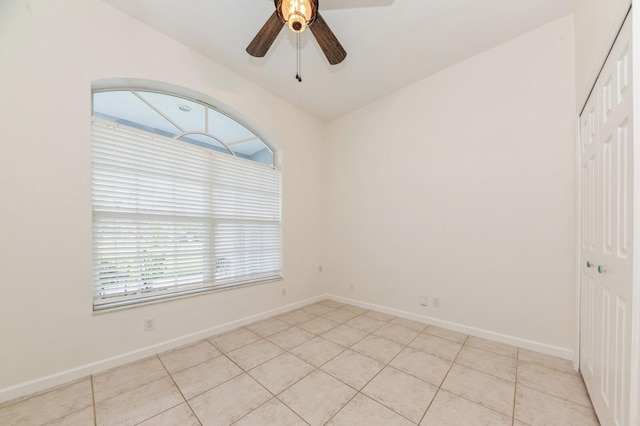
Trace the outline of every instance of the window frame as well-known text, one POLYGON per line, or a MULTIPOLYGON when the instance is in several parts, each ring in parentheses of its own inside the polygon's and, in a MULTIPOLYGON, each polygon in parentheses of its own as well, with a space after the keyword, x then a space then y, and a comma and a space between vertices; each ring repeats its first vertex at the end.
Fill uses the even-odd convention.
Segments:
MULTIPOLYGON (((272 145, 243 121, 209 102, 204 102, 198 98, 188 97, 178 93, 146 87, 132 86, 128 87, 119 86, 95 88, 91 91, 92 99, 92 112, 91 116, 92 126, 91 148, 92 152, 92 227, 95 239, 95 229, 96 215, 101 215, 96 210, 94 200, 94 138, 93 133, 94 123, 98 122, 108 126, 122 128, 139 135, 189 145, 196 146, 200 149, 234 157, 241 163, 245 161, 259 163, 259 167, 269 168, 278 174, 279 184, 278 194, 279 212, 277 225, 278 229, 278 238, 279 268, 276 275, 272 274, 265 278, 251 279, 251 275, 229 282, 215 284, 216 280, 212 276, 210 281, 204 279, 200 284, 192 289, 166 292, 152 292, 146 296, 142 290, 137 291, 138 295, 131 297, 117 297, 109 303, 98 303, 101 298, 96 296, 97 278, 93 280, 94 295, 92 304, 94 313, 105 312, 155 303, 162 302, 237 288, 268 283, 284 279, 284 253, 282 237, 283 228, 282 213, 282 175, 279 158, 281 154, 280 150, 274 149, 272 145), (272 165, 238 156, 223 142, 206 132, 186 130, 172 138, 120 123, 96 117, 93 106, 94 94, 111 91, 129 91, 135 94, 136 90, 146 92, 153 92, 175 97, 200 104, 205 107, 205 119, 208 127, 207 113, 209 108, 235 122, 253 134, 272 153, 272 165), (206 134, 226 147, 229 152, 224 154, 212 149, 180 139, 186 135, 193 134, 206 134)), ((97 266, 95 241, 92 248, 94 278, 97 266)), ((215 253, 212 249, 209 253, 208 263, 216 263, 215 253)), ((171 123, 176 125, 156 108, 150 107, 171 123)), ((211 240, 215 239, 214 231, 211 231, 211 240)), ((214 221, 213 217, 209 217, 210 221, 214 221)), ((182 130, 180 126, 175 127, 182 130)))
MULTIPOLYGON (((170 118, 150 102, 142 97, 138 92, 146 92, 175 97, 199 104, 205 107, 205 126, 208 126, 208 107, 235 122, 249 131, 268 148, 272 155, 272 162, 271 166, 275 169, 280 170, 280 156, 279 152, 269 140, 265 138, 250 125, 243 120, 226 111, 225 109, 195 97, 186 96, 178 93, 160 89, 156 89, 146 86, 141 85, 123 86, 120 85, 95 88, 91 90, 91 117, 95 119, 94 96, 95 93, 99 93, 125 91, 131 92, 139 99, 153 110, 178 129, 182 130, 180 125, 170 118)), ((182 132, 171 138, 177 140, 189 135, 194 134, 209 136, 225 147, 230 155, 237 156, 236 152, 225 143, 214 135, 204 131, 191 131, 187 130, 182 132)), ((109 121, 109 120, 99 118, 100 120, 109 121)), ((142 128, 137 130, 145 132, 142 128)), ((158 133, 148 132, 155 135, 158 133)), ((127 124, 117 123, 125 126, 127 124)))

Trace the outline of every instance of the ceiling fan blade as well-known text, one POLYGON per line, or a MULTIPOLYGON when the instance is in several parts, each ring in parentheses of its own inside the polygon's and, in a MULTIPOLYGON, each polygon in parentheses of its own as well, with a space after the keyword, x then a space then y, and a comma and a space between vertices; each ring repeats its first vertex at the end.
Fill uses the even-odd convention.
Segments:
POLYGON ((348 55, 329 27, 326 22, 318 12, 315 22, 309 27, 328 60, 331 65, 335 65, 341 63, 346 57, 348 55))
POLYGON ((275 40, 284 25, 284 24, 276 12, 274 12, 248 46, 246 50, 251 56, 258 57, 264 57, 272 44, 275 40))
POLYGON ((391 6, 394 2, 394 0, 322 0, 322 10, 349 9, 355 8, 376 7, 391 6))

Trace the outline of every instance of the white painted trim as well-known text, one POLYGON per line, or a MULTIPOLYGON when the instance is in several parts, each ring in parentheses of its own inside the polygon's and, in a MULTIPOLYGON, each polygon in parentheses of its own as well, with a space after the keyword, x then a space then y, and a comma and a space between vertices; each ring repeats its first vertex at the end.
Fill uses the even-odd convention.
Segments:
POLYGON ((581 252, 580 248, 581 228, 581 195, 582 183, 580 179, 581 167, 581 116, 577 116, 576 121, 576 138, 575 147, 576 151, 575 160, 575 170, 576 188, 574 217, 576 217, 575 234, 575 250, 576 286, 575 303, 574 346, 573 367, 577 372, 580 367, 580 341, 581 319, 581 252))
POLYGON ((442 320, 430 317, 383 306, 329 294, 325 294, 324 298, 361 307, 367 309, 374 310, 393 315, 399 317, 445 328, 454 331, 498 342, 515 346, 568 360, 572 360, 574 356, 574 351, 569 348, 563 348, 529 340, 519 338, 478 328, 442 320))
POLYGON ((254 315, 219 325, 137 350, 101 360, 64 371, 5 388, 0 389, 0 404, 18 399, 24 396, 51 389, 106 370, 151 356, 213 336, 254 322, 317 302, 326 298, 322 295, 313 297, 254 315))
POLYGON ((640 174, 639 170, 640 160, 640 149, 637 148, 640 141, 640 121, 637 114, 640 109, 640 13, 631 12, 632 49, 632 91, 634 112, 632 145, 633 149, 633 183, 634 187, 633 198, 633 238, 632 242, 633 254, 633 272, 632 279, 633 291, 630 309, 632 309, 632 330, 630 330, 631 348, 630 360, 636 360, 631 362, 630 371, 630 392, 629 425, 640 425, 640 174))
POLYGON ((593 82, 593 84, 585 88, 580 88, 581 93, 578 93, 576 107, 578 116, 580 115, 582 110, 584 109, 595 84, 606 61, 612 47, 618 35, 620 28, 622 27, 629 12, 632 7, 632 1, 629 1, 629 5, 625 4, 618 12, 605 41, 602 49, 594 63, 597 67, 591 70, 591 78, 586 81, 593 82))

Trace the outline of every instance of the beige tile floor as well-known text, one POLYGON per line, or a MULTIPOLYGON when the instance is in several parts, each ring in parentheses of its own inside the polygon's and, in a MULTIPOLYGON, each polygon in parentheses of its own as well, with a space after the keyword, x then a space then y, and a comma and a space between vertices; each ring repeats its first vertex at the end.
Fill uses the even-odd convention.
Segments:
POLYGON ((581 378, 568 361, 337 302, 325 300, 200 342, 101 373, 26 399, 0 406, 0 425, 256 425, 350 425, 436 425, 583 426, 599 425, 581 378))

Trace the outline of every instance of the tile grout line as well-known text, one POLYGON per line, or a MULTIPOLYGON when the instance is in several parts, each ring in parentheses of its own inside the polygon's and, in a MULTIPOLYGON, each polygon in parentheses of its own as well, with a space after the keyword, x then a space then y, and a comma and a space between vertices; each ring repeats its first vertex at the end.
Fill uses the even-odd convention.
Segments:
MULTIPOLYGON (((396 359, 400 353, 402 353, 405 349, 410 348, 410 344, 421 335, 428 326, 419 331, 406 327, 397 324, 393 324, 394 326, 403 327, 416 332, 417 334, 406 343, 403 348, 386 363, 383 368, 382 368, 360 389, 354 397, 360 394, 368 398, 411 422, 418 425, 420 421, 416 422, 408 418, 403 414, 398 412, 394 409, 376 400, 365 393, 363 391, 380 373, 388 367, 421 381, 426 384, 434 386, 434 385, 412 374, 402 371, 391 365, 394 359, 396 359)), ((374 333, 386 325, 392 324, 393 319, 393 318, 383 325, 374 330, 362 339, 372 335, 396 343, 400 344, 400 343, 375 334, 374 333)), ((360 354, 376 361, 381 362, 365 354, 355 351, 360 354)), ((341 411, 345 407, 342 407, 341 411)))
MULTIPOLYGON (((465 344, 469 347, 473 349, 480 350, 491 353, 491 354, 513 359, 515 357, 504 353, 502 353, 497 350, 493 350, 486 347, 481 346, 477 346, 471 343, 467 342, 465 344)), ((520 347, 513 345, 505 344, 498 342, 493 341, 486 339, 480 338, 476 336, 469 335, 469 338, 480 339, 496 344, 513 348, 518 349, 520 347)))
MULTIPOLYGON (((488 407, 480 403, 460 395, 450 392, 455 396, 465 400, 501 415, 505 416, 504 413, 494 408, 488 407)), ((520 384, 521 387, 525 387, 544 394, 550 396, 554 397, 578 406, 589 408, 583 405, 543 391, 524 385, 520 384)), ((461 364, 458 365, 499 379, 510 382, 510 381, 474 368, 465 366, 461 364)), ((516 355, 516 378, 517 376, 517 364, 518 360, 516 355)), ((515 423, 516 418, 512 418, 512 423, 515 423)), ((495 355, 499 354, 493 352, 489 352, 495 355)), ((515 390, 514 392, 514 403, 515 401, 515 390)), ((520 420, 517 421, 526 424, 520 420)), ((518 351, 521 349, 516 347, 518 351)), ((515 379, 513 382, 515 387, 515 379)), ((450 391, 444 390, 448 393, 450 391)), ((505 357, 504 355, 500 355, 501 356, 505 357)))
MULTIPOLYGON (((368 398, 370 398, 360 390, 354 388, 350 385, 328 373, 321 369, 322 367, 330 362, 348 350, 350 350, 375 361, 381 362, 367 355, 351 349, 352 346, 358 343, 368 337, 372 335, 377 336, 372 333, 390 323, 391 320, 387 321, 377 320, 383 322, 383 324, 369 332, 363 330, 357 329, 346 324, 348 322, 356 318, 361 317, 365 317, 369 319, 375 320, 375 318, 366 317, 365 314, 370 311, 366 311, 356 315, 352 318, 341 323, 338 322, 336 326, 331 329, 324 332, 321 335, 309 332, 312 334, 323 339, 339 345, 343 347, 344 349, 333 357, 328 360, 320 366, 315 368, 315 370, 297 381, 288 387, 287 390, 293 386, 304 378, 316 371, 320 371, 326 374, 342 383, 350 388, 355 390, 355 394, 345 403, 329 418, 325 424, 327 424, 336 416, 355 398, 360 394, 368 398), (340 326, 344 326, 365 334, 362 338, 353 343, 349 346, 344 346, 336 342, 321 336, 340 326)), ((383 368, 382 368, 361 388, 363 389, 373 380, 380 374, 385 367, 389 366, 389 363, 385 363, 383 368)), ((279 397, 278 400, 282 402, 282 403, 297 414, 299 414, 296 412, 283 401, 279 397)), ((308 341, 297 346, 295 347, 299 347, 308 342, 308 341)), ((316 315, 316 317, 321 317, 327 319, 321 315, 316 315)), ((396 414, 401 415, 404 419, 405 417, 399 413, 396 414)), ((296 356, 295 354, 291 353, 291 355, 296 356)), ((381 404, 383 407, 390 408, 385 406, 381 404)), ((372 399, 374 402, 378 403, 378 402, 372 399)), ((391 411, 396 412, 392 408, 391 411)), ((341 308, 335 308, 340 310, 341 308)), ((392 360, 396 357, 394 356, 392 360)))
MULTIPOLYGON (((192 413, 195 417, 198 422, 202 425, 202 422, 193 409, 189 403, 187 399, 173 377, 173 376, 169 371, 164 363, 158 353, 157 357, 159 361, 168 375, 174 385, 182 397, 184 403, 186 403, 192 413)), ((168 411, 180 405, 181 404, 176 404, 178 405, 172 407, 145 420, 144 421, 148 420, 158 415, 168 411)))
MULTIPOLYGON (((403 350, 408 346, 408 344, 402 349, 387 363, 366 383, 362 386, 360 390, 356 389, 349 385, 345 383, 341 380, 336 378, 336 379, 355 390, 357 391, 352 398, 348 401, 330 418, 325 423, 325 425, 329 423, 336 416, 354 399, 361 394, 365 397, 370 399, 375 402, 388 409, 413 423, 413 421, 407 418, 403 415, 397 412, 391 408, 379 402, 362 392, 363 389, 369 384, 387 367, 394 368, 389 365, 397 356, 403 350)), ((380 336, 374 335, 373 333, 385 325, 383 325, 370 332, 357 342, 354 345, 359 342, 372 335, 383 338, 380 336)), ((381 362, 378 360, 376 360, 367 355, 361 353, 352 349, 351 350, 376 361, 381 362)), ((409 343, 414 340, 418 336, 415 336, 409 343)), ((387 325, 391 322, 386 322, 387 325)), ((346 348, 345 350, 351 348, 346 348)), ((359 330, 363 332, 365 331, 359 330)))
MULTIPOLYGON (((42 424, 44 426, 49 425, 55 422, 58 422, 63 419, 87 409, 91 406, 93 412, 94 424, 96 424, 95 408, 93 394, 93 384, 90 378, 92 376, 87 376, 78 380, 75 384, 79 383, 87 379, 90 381, 91 392, 92 394, 92 405, 81 408, 76 409, 72 411, 67 412, 59 417, 52 419, 48 420, 42 424)), ((67 387, 66 385, 62 387, 67 387)), ((30 397, 26 399, 31 399, 30 397)))
POLYGON ((94 426, 97 426, 97 410, 95 398, 95 393, 93 379, 93 374, 89 376, 91 386, 92 400, 93 415, 94 421, 94 426))
POLYGON ((462 350, 465 346, 469 337, 468 334, 455 357, 446 373, 436 391, 424 414, 418 423, 419 425, 424 419, 436 398, 448 376, 462 350))
MULTIPOLYGON (((323 338, 337 344, 346 347, 348 350, 352 346, 358 343, 368 336, 369 335, 360 330, 350 327, 343 323, 338 326, 339 327, 342 326, 346 327, 358 332, 366 334, 364 336, 349 345, 350 346, 343 345, 328 338, 324 337, 323 338)), ((326 332, 325 334, 333 330, 338 327, 335 328, 326 332)))
MULTIPOLYGON (((217 348, 210 342, 206 338, 201 341, 209 344, 216 350, 220 353, 219 354, 203 361, 197 363, 181 369, 173 373, 179 373, 186 370, 200 366, 203 364, 213 360, 225 354, 217 348)), ((166 366, 160 357, 160 355, 165 355, 173 352, 182 350, 187 349, 192 346, 199 344, 200 342, 197 342, 172 350, 160 353, 161 354, 156 354, 160 362, 164 368, 173 380, 172 374, 168 370, 166 366)))
POLYGON ((333 414, 328 420, 322 424, 326 425, 330 423, 347 405, 361 393, 360 391, 356 390, 356 393, 333 414))
MULTIPOLYGON (((356 389, 356 395, 342 407, 336 412, 332 418, 336 416, 340 411, 345 408, 348 403, 355 398, 358 394, 362 394, 363 396, 373 400, 375 402, 397 414, 402 417, 413 423, 413 420, 409 419, 404 415, 370 397, 365 393, 361 391, 370 383, 387 367, 392 368, 398 371, 432 386, 436 386, 429 382, 412 374, 398 369, 390 365, 393 360, 404 350, 407 348, 410 348, 425 354, 433 356, 443 360, 447 362, 451 362, 450 370, 462 349, 465 343, 469 336, 466 334, 464 342, 459 342, 452 340, 447 339, 424 331, 428 329, 429 325, 430 324, 426 324, 425 327, 420 330, 413 329, 402 325, 393 323, 393 319, 400 317, 394 317, 389 320, 385 321, 381 320, 378 321, 382 321, 386 324, 381 325, 369 332, 351 327, 345 323, 339 324, 353 329, 360 332, 367 333, 364 337, 357 342, 351 345, 352 346, 365 339, 370 336, 378 337, 389 341, 394 343, 401 344, 401 343, 389 339, 383 336, 378 336, 375 332, 387 325, 391 324, 399 327, 403 327, 408 329, 417 333, 413 338, 409 340, 399 352, 395 355, 392 358, 388 363, 384 364, 384 367, 377 373, 363 386, 361 390, 356 389), (453 343, 460 344, 460 348, 454 360, 445 359, 437 355, 428 353, 421 350, 417 348, 410 347, 409 345, 422 334, 442 339, 453 343)), ((375 359, 368 355, 355 350, 350 347, 346 347, 344 352, 348 349, 353 351, 359 354, 375 361, 380 362, 379 360, 375 359)), ((348 386, 353 388, 352 386, 344 382, 341 379, 337 378, 336 379, 348 386)), ((366 312, 358 316, 365 316, 366 312)), ((492 352, 486 351, 495 355, 497 355, 492 352)), ((446 375, 441 383, 446 379, 446 375)), ((427 409, 422 418, 425 416, 427 409)), ((437 392, 434 395, 434 400, 437 392)), ((429 405, 430 407, 433 398, 429 405)), ((366 317, 369 318, 374 319, 376 318, 366 317)), ((340 355, 336 355, 335 358, 340 355)))
MULTIPOLYGON (((446 392, 448 392, 457 397, 465 400, 471 403, 503 416, 508 416, 497 409, 486 406, 478 402, 463 396, 457 394, 447 390, 442 389, 446 392)), ((512 381, 490 374, 472 367, 468 367, 462 364, 458 364, 459 366, 499 379, 505 381, 512 382, 512 381)), ((488 351, 481 349, 482 350, 489 353, 506 358, 511 358, 506 356, 497 354, 498 353, 488 351)), ((480 349, 480 348, 469 346, 475 349, 480 349)), ((513 382, 515 387, 515 379, 513 382)), ((520 349, 516 347, 517 351, 520 349)), ((516 366, 517 364, 517 358, 516 360, 516 366)), ((463 347, 467 344, 465 343, 463 347)), ((513 418, 512 421, 513 424, 513 418)))
MULTIPOLYGON (((316 336, 292 348, 284 351, 289 354, 312 366, 315 369, 310 372, 297 380, 279 393, 278 396, 294 386, 302 380, 312 374, 318 371, 329 374, 320 369, 321 367, 340 355, 345 352, 349 348, 344 346, 323 337, 319 334, 313 333, 300 327, 299 328, 297 324, 296 327, 304 331, 316 336), (316 338, 319 337, 326 340, 343 347, 345 349, 338 354, 328 360, 319 367, 317 367, 293 353, 290 351, 307 343, 316 338)), ((305 423, 308 425, 311 424, 305 420, 301 415, 292 408, 284 401, 276 395, 274 395, 275 400, 276 399, 295 414, 297 416, 305 423)), ((325 424, 329 422, 336 415, 355 397, 355 395, 351 399, 340 408, 325 424)), ((329 330, 325 331, 323 334, 328 332, 343 324, 344 323, 337 323, 339 324, 329 330)), ((316 318, 321 317, 328 320, 320 315, 310 314, 312 313, 306 312, 310 315, 314 315, 316 318)), ((308 321, 314 320, 313 318, 308 321)), ((358 394, 356 389, 356 395, 358 394)), ((332 377, 334 376, 328 375, 332 377)))
MULTIPOLYGON (((63 390, 64 389, 81 383, 86 380, 89 380, 91 388, 92 398, 92 402, 94 425, 96 421, 95 414, 95 408, 93 392, 93 384, 91 379, 92 375, 89 375, 40 391, 4 402, 0 404, 0 414, 10 407, 25 403, 35 398, 43 397, 54 392, 63 390)), ((59 417, 45 421, 42 425, 47 425, 79 412, 90 407, 88 406, 71 411, 69 411, 59 417)))
POLYGON ((519 365, 520 361, 519 358, 520 348, 518 348, 516 352, 516 372, 514 386, 514 395, 513 399, 512 416, 512 426, 515 426, 515 422, 516 420, 515 416, 516 406, 517 391, 518 373, 519 365))
MULTIPOLYGON (((221 354, 210 359, 176 372, 177 373, 202 364, 216 358, 223 356, 238 368, 242 373, 232 377, 225 381, 220 383, 193 396, 192 399, 228 382, 239 377, 243 374, 245 374, 258 383, 263 388, 272 395, 272 397, 234 422, 236 423, 274 398, 278 399, 280 401, 275 394, 274 394, 251 375, 248 370, 247 371, 227 355, 228 353, 245 347, 262 340, 269 342, 277 346, 286 352, 283 353, 289 353, 287 350, 270 341, 268 337, 276 334, 282 331, 285 331, 295 326, 291 324, 289 328, 284 329, 265 337, 245 327, 241 327, 223 334, 223 335, 232 333, 239 329, 245 329, 259 337, 260 338, 247 344, 226 352, 214 345, 209 339, 215 336, 203 339, 219 352, 221 354)), ((177 387, 183 398, 198 421, 202 424, 202 422, 194 411, 189 402, 173 378, 173 376, 167 369, 160 358, 160 361, 175 385, 177 387)), ((250 370, 258 367, 282 355, 280 354, 250 369, 250 370)), ((297 415, 297 413, 281 401, 283 404, 297 415)), ((308 375, 308 374, 295 382, 294 384, 308 375)), ((317 368, 311 364, 307 363, 308 364, 315 368, 317 368)), ((292 354, 290 355, 294 356, 296 355, 292 354)), ((302 361, 306 363, 303 359, 302 361)))
POLYGON ((83 377, 76 379, 57 385, 51 387, 46 389, 34 392, 33 393, 17 397, 0 403, 0 410, 4 410, 8 407, 18 404, 37 397, 41 397, 45 395, 68 387, 79 383, 86 379, 86 378, 90 376, 83 376, 83 377))
MULTIPOLYGON (((309 425, 309 423, 305 420, 296 412, 288 406, 276 396, 267 389, 265 388, 267 391, 271 393, 272 397, 254 409, 250 411, 238 419, 231 423, 231 426, 235 425, 243 419, 247 417, 259 409, 267 404, 271 401, 275 399, 279 402, 281 403, 292 412, 301 420, 306 424, 309 425)), ((262 386, 260 383, 259 384, 262 386)))
MULTIPOLYGON (((203 392, 198 395, 201 395, 226 383, 245 374, 273 397, 273 393, 252 376, 245 370, 238 366, 242 370, 242 374, 237 375, 223 383, 219 384, 208 390, 203 392)), ((267 403, 274 398, 269 398, 264 402, 253 409, 246 413, 236 420, 231 423, 231 425, 235 424, 243 418, 247 416, 267 403)))
MULTIPOLYGON (((290 407, 275 394, 255 378, 245 371, 244 373, 248 375, 252 379, 260 386, 268 392, 272 397, 254 409, 250 411, 232 423, 232 425, 235 424, 269 402, 274 399, 278 400, 281 403, 292 412, 306 423, 309 424, 305 419, 300 416, 297 412, 290 407)), ((301 380, 314 372, 315 370, 309 373, 298 380, 282 391, 281 393, 297 383, 301 380)))
MULTIPOLYGON (((232 380, 244 374, 248 376, 269 393, 273 396, 268 400, 254 409, 250 411, 232 423, 234 424, 238 422, 243 418, 247 416, 270 401, 270 400, 274 398, 281 402, 282 404, 290 410, 297 416, 303 420, 304 422, 308 424, 297 412, 290 407, 276 395, 267 388, 255 378, 246 370, 238 364, 235 361, 228 357, 226 353, 220 350, 220 351, 226 358, 240 369, 242 373, 224 382, 217 385, 212 388, 205 391, 197 395, 201 395, 206 392, 232 380)), ((285 350, 284 353, 288 353, 293 356, 310 365, 315 369, 294 382, 288 387, 285 390, 289 388, 297 383, 304 378, 311 374, 318 369, 318 368, 293 354, 285 350)), ((284 354, 280 354, 275 357, 268 360, 252 368, 253 369, 258 367, 284 354)), ((258 335, 260 339, 271 342, 266 338, 258 335)), ((248 346, 249 344, 257 342, 258 340, 254 341, 244 346, 248 346)), ((271 343, 279 347, 279 346, 272 342, 271 343)))
POLYGON ((548 392, 531 386, 521 384, 518 386, 532 390, 537 392, 563 401, 576 406, 589 409, 593 409, 593 405, 588 406, 571 400, 565 398, 548 392))
MULTIPOLYGON (((435 387, 439 387, 439 385, 434 384, 411 373, 406 371, 400 370, 400 369, 390 365, 391 362, 402 352, 406 349, 411 349, 426 355, 432 356, 441 360, 448 363, 451 363, 450 369, 457 358, 457 354, 454 360, 446 359, 438 355, 431 353, 426 352, 414 347, 408 345, 412 342, 415 338, 408 344, 389 362, 389 367, 393 368, 401 372, 435 387)), ((464 345, 457 342, 453 342, 461 345, 461 348, 459 349, 458 354, 463 349, 464 345)), ((418 335, 416 338, 420 336, 418 335)))
MULTIPOLYGON (((459 364, 464 367, 493 377, 511 382, 513 380, 506 379, 503 377, 498 376, 494 374, 484 371, 472 366, 468 366, 463 364, 459 364)), ((511 359, 515 359, 513 358, 499 354, 479 348, 472 346, 467 346, 473 349, 482 351, 490 354, 495 356, 499 356, 503 358, 511 359)), ((468 345, 464 344, 463 343, 463 347, 468 345)), ((520 348, 515 348, 518 349, 520 348)))
MULTIPOLYGON (((536 388, 525 384, 520 384, 520 386, 525 388, 530 389, 543 394, 549 396, 556 398, 571 404, 589 409, 594 410, 594 408, 587 390, 587 396, 589 399, 589 405, 585 405, 583 404, 549 392, 543 389, 536 388)), ((523 363, 532 365, 537 368, 540 368, 544 370, 548 370, 565 376, 575 376, 572 374, 557 368, 555 368, 532 361, 523 360, 523 363)), ((581 382, 583 386, 585 386, 583 377, 581 373, 577 372, 581 382)), ((519 368, 520 360, 518 356, 518 361, 517 368, 519 368)))
MULTIPOLYGON (((317 371, 324 373, 337 380, 347 386, 350 387, 356 391, 353 397, 348 400, 341 408, 329 418, 325 424, 329 422, 351 402, 360 392, 359 390, 355 389, 348 384, 321 369, 321 367, 327 364, 351 348, 338 343, 314 333, 308 332, 316 336, 287 351, 291 355, 313 366, 315 369, 308 374, 293 383, 280 393, 281 394, 288 389, 289 389, 302 380, 317 371), (318 337, 340 346, 344 348, 342 351, 329 359, 318 367, 308 362, 290 351, 307 343, 317 337, 318 337)), ((279 397, 275 396, 280 402, 292 411, 306 423, 309 424, 305 419, 289 406, 279 397)), ((331 329, 324 332, 324 334, 342 325, 346 326, 345 323, 339 323, 331 329)), ((355 343, 355 344, 369 335, 367 334, 355 343)), ((358 314, 355 318, 364 314, 358 314)), ((320 317, 318 314, 316 317, 320 317)), ((307 330, 301 329, 303 330, 309 332, 307 330)))
POLYGON ((217 335, 212 336, 205 339, 215 348, 224 354, 243 348, 251 344, 256 342, 261 339, 265 339, 259 335, 243 326, 227 332, 217 335), (231 350, 226 351, 226 352, 219 348, 213 343, 209 340, 217 337, 221 337, 241 330, 245 330, 253 334, 259 338, 252 341, 241 345, 231 350))

